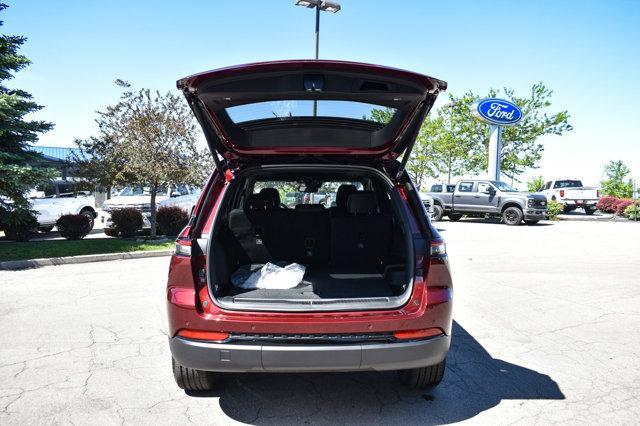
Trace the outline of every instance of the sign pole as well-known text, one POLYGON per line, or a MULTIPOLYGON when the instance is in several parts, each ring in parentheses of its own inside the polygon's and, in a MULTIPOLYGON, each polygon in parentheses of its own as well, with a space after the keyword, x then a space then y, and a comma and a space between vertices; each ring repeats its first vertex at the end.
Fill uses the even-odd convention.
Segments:
POLYGON ((638 208, 637 199, 638 191, 637 182, 635 179, 633 182, 633 203, 634 209, 633 207, 634 215, 634 221, 638 221, 638 208))
POLYGON ((502 127, 497 125, 491 125, 490 128, 489 153, 488 160, 488 176, 490 180, 499 181, 501 173, 500 166, 501 141, 502 127))

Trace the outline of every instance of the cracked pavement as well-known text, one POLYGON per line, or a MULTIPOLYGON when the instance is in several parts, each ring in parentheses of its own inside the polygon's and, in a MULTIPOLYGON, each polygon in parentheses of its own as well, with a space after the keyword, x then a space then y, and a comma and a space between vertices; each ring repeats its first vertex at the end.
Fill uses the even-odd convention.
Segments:
POLYGON ((107 424, 130 423, 159 424, 193 423, 318 424, 438 424, 462 421, 497 424, 570 423, 597 423, 636 424, 640 415, 640 225, 629 223, 564 222, 530 227, 509 227, 491 222, 464 220, 457 223, 441 222, 437 224, 447 242, 454 276, 455 294, 453 343, 443 383, 434 391, 410 391, 398 384, 394 373, 270 374, 229 375, 223 378, 217 390, 206 394, 185 395, 173 382, 166 333, 164 291, 169 258, 155 258, 48 267, 23 271, 0 271, 0 424, 107 424))

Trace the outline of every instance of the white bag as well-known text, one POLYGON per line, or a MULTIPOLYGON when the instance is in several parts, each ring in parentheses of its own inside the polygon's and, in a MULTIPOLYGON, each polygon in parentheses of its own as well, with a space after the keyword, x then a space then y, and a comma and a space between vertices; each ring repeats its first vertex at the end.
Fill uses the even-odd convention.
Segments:
POLYGON ((297 286, 302 281, 305 271, 305 266, 295 263, 283 267, 270 263, 266 263, 263 267, 255 271, 243 282, 234 282, 235 286, 245 289, 255 289, 259 288, 270 289, 289 289, 297 286))

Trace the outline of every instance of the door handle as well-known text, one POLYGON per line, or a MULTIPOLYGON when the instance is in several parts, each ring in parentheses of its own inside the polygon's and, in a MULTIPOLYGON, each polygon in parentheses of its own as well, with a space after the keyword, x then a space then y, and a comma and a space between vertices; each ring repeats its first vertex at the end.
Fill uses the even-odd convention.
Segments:
POLYGON ((460 198, 462 196, 460 195, 455 195, 456 198, 460 198))

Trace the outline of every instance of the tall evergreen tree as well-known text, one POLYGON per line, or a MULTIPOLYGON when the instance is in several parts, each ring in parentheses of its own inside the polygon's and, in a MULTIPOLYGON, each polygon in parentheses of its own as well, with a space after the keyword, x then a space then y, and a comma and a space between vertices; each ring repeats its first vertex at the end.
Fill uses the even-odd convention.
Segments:
MULTIPOLYGON (((29 144, 36 142, 38 138, 38 134, 49 130, 54 126, 49 122, 35 120, 25 120, 25 115, 43 108, 34 102, 31 95, 23 90, 7 88, 4 83, 12 78, 14 74, 30 64, 29 59, 18 53, 19 48, 27 40, 24 36, 7 35, 1 34, 0 39, 0 196, 12 199, 16 208, 28 209, 28 203, 25 197, 27 191, 52 176, 52 170, 28 166, 42 157, 38 154, 28 150, 29 144)), ((0 12, 7 8, 6 4, 0 3, 0 12)), ((4 22, 0 21, 0 27, 4 22)))

